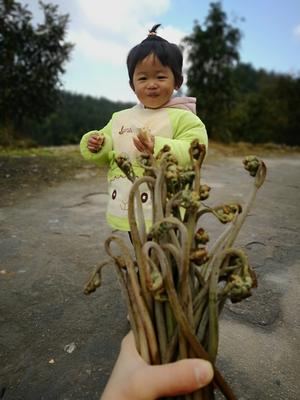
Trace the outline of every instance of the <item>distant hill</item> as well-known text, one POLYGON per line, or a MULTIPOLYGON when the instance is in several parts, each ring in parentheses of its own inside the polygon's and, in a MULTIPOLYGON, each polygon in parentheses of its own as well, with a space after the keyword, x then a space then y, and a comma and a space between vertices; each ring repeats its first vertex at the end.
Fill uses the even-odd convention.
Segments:
POLYGON ((114 102, 104 98, 97 98, 89 96, 63 91, 62 90, 59 103, 56 111, 44 120, 40 122, 27 121, 24 128, 25 134, 38 144, 43 145, 53 145, 74 144, 79 142, 83 134, 87 131, 104 127, 108 122, 114 112, 124 109, 132 107, 133 103, 114 102))
MULTIPOLYGON (((237 142, 285 144, 291 146, 300 146, 300 76, 291 76, 283 74, 270 73, 261 69, 256 71, 250 64, 239 64, 235 69, 232 76, 235 81, 235 100, 228 108, 228 112, 223 115, 224 121, 221 121, 225 127, 219 134, 214 136, 208 121, 205 117, 205 108, 198 107, 199 116, 206 125, 209 138, 217 141, 230 143, 237 142)), ((77 144, 86 131, 103 128, 110 119, 113 113, 120 110, 132 107, 133 103, 114 102, 105 98, 97 98, 65 91, 61 91, 60 101, 55 112, 41 121, 27 121, 23 127, 20 137, 30 141, 29 143, 40 145, 52 145, 77 144)))

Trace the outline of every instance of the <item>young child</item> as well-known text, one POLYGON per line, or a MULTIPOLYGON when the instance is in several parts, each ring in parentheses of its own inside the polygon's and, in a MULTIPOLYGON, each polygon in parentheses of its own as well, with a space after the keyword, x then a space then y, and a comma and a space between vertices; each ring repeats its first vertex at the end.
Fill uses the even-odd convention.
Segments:
MULTIPOLYGON (((111 119, 105 127, 98 131, 90 131, 83 136, 80 145, 81 152, 84 158, 99 165, 109 165, 108 177, 109 189, 109 198, 107 212, 107 222, 114 229, 125 231, 130 231, 127 214, 129 192, 131 187, 131 183, 119 168, 114 160, 115 155, 126 152, 132 163, 136 176, 143 176, 143 170, 135 159, 142 153, 151 153, 156 155, 163 146, 167 144, 181 165, 185 166, 190 162, 189 153, 190 143, 195 139, 207 146, 207 136, 205 127, 196 114, 196 99, 189 97, 172 97, 175 90, 179 90, 183 82, 182 69, 183 58, 178 46, 167 41, 156 34, 159 23, 149 31, 148 37, 139 44, 132 48, 127 57, 127 66, 129 77, 129 83, 140 103, 132 108, 120 111, 113 114, 111 119)), ((146 184, 141 189, 141 199, 147 224, 149 227, 151 215, 151 206, 150 195, 146 184)))

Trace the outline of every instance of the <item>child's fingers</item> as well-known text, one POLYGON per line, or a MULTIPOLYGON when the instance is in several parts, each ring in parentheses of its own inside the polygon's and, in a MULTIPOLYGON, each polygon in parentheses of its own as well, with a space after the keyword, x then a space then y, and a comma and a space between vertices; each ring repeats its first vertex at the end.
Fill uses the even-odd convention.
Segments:
POLYGON ((89 138, 89 141, 98 142, 102 142, 104 139, 104 135, 102 134, 93 134, 95 135, 91 135, 89 138))
POLYGON ((137 133, 137 138, 138 138, 140 142, 143 147, 143 151, 149 152, 151 153, 153 152, 154 142, 154 136, 149 134, 148 135, 142 134, 144 133, 139 133, 138 135, 137 133))
POLYGON ((97 147, 93 146, 88 146, 88 150, 94 153, 98 152, 99 150, 97 147))
POLYGON ((89 144, 91 144, 95 145, 99 143, 100 139, 100 137, 95 136, 91 136, 88 141, 89 144))
POLYGON ((138 137, 133 137, 133 141, 135 146, 139 152, 143 153, 147 153, 152 154, 153 152, 153 144, 151 141, 147 143, 142 143, 139 139, 138 137))
POLYGON ((90 149, 96 149, 100 146, 96 143, 97 144, 92 143, 88 143, 87 147, 90 149))
POLYGON ((103 145, 105 138, 103 136, 99 136, 97 139, 97 145, 101 147, 103 145))
POLYGON ((87 144, 87 146, 88 148, 93 147, 97 147, 99 144, 97 141, 89 140, 87 144))
POLYGON ((133 137, 133 141, 135 146, 137 149, 138 150, 141 152, 145 151, 144 150, 144 147, 140 140, 136 137, 133 137))
POLYGON ((99 146, 99 142, 91 139, 89 140, 87 145, 92 147, 96 147, 99 146))
POLYGON ((146 134, 139 133, 138 132, 137 137, 141 143, 141 144, 146 145, 149 143, 149 139, 148 136, 144 135, 146 134))
POLYGON ((103 146, 97 143, 96 145, 92 144, 88 144, 87 147, 91 152, 98 152, 102 147, 103 146))

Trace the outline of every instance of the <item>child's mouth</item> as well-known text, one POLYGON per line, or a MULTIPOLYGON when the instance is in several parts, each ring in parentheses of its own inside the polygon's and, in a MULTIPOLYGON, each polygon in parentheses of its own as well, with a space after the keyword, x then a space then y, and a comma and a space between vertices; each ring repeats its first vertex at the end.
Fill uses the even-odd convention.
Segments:
POLYGON ((153 97, 154 98, 159 96, 159 94, 155 93, 152 93, 148 94, 148 97, 153 97))

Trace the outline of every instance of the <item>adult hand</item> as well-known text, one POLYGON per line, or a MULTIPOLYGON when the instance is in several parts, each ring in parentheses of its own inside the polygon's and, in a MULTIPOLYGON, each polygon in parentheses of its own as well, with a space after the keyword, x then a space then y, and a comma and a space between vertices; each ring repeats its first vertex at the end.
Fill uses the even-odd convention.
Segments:
POLYGON ((191 393, 207 385, 213 379, 213 368, 209 362, 201 359, 190 359, 182 360, 172 363, 156 366, 148 365, 140 356, 136 350, 133 333, 131 332, 122 340, 121 350, 111 375, 100 400, 153 400, 160 397, 173 396, 191 393))

